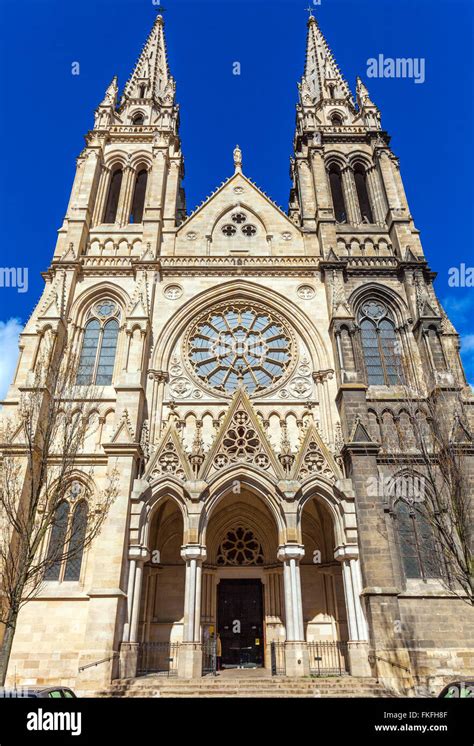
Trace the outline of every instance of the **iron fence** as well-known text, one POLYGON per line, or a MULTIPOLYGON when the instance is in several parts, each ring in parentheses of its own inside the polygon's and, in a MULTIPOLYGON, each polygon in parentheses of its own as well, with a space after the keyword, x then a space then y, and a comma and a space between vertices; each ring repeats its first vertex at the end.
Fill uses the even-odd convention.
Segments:
POLYGON ((161 642, 140 642, 138 650, 137 673, 139 676, 151 673, 169 676, 177 676, 178 654, 179 643, 161 642))
POLYGON ((285 644, 284 642, 278 642, 272 641, 270 645, 271 659, 271 670, 272 676, 284 676, 286 673, 285 644))
POLYGON ((308 649, 311 675, 317 676, 338 675, 344 675, 348 674, 348 647, 347 642, 335 641, 329 642, 307 642, 308 649))
POLYGON ((217 644, 216 640, 208 640, 203 643, 202 648, 203 659, 202 670, 203 675, 216 675, 216 669, 217 659, 216 654, 217 648, 217 644))

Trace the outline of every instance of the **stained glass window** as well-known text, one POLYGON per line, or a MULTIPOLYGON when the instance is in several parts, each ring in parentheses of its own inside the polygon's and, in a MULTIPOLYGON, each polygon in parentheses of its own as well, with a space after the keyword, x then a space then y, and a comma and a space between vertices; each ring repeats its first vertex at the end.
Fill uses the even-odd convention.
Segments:
POLYGON ((367 376, 368 385, 394 385, 402 381, 402 368, 399 350, 399 342, 394 323, 385 305, 377 301, 370 301, 362 307, 360 317, 361 340, 367 376))
POLYGON ((116 317, 119 311, 117 306, 113 301, 105 300, 96 304, 89 315, 92 316, 85 327, 77 377, 76 381, 78 385, 108 385, 112 383, 119 327, 116 317))
POLYGON ((211 387, 227 393, 232 393, 240 383, 251 394, 267 389, 281 379, 286 373, 292 360, 293 342, 282 321, 274 318, 264 310, 257 307, 238 305, 230 305, 213 311, 203 318, 192 328, 187 345, 187 357, 195 374, 203 381, 211 387))
POLYGON ((81 500, 75 508, 71 527, 71 535, 68 552, 71 554, 67 559, 64 576, 64 581, 78 581, 80 578, 80 574, 84 549, 84 541, 86 532, 88 507, 85 500, 81 500))
POLYGON ((396 514, 398 521, 398 529, 402 562, 406 578, 437 578, 442 577, 440 557, 434 537, 433 530, 422 508, 409 505, 405 500, 399 500, 396 504, 396 514))

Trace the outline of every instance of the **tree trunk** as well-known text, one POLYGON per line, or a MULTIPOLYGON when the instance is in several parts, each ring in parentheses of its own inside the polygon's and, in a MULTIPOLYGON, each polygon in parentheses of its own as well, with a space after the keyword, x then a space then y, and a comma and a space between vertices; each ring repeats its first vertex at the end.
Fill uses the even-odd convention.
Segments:
POLYGON ((11 653, 16 627, 19 609, 15 610, 10 608, 5 627, 4 634, 0 650, 0 687, 4 687, 11 653))

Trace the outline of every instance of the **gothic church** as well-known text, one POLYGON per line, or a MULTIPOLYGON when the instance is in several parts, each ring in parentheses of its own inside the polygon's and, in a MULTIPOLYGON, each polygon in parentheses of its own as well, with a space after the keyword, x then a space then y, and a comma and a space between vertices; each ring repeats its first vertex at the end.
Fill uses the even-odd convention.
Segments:
POLYGON ((40 301, 21 335, 19 364, 3 410, 13 414, 45 339, 72 340, 81 361, 77 398, 89 383, 98 386, 97 423, 86 440, 80 460, 88 490, 99 490, 109 464, 119 470, 119 491, 101 532, 68 574, 61 568, 46 578, 39 595, 22 608, 9 670, 18 683, 62 683, 82 691, 102 689, 118 678, 132 678, 153 669, 192 679, 207 673, 215 639, 219 639, 221 667, 260 667, 293 677, 309 676, 319 664, 354 677, 376 677, 401 690, 474 668, 469 605, 448 591, 427 561, 426 547, 400 542, 399 532, 408 507, 389 492, 372 495, 369 485, 382 477, 395 484, 398 475, 390 456, 396 450, 401 474, 405 455, 396 434, 410 429, 398 364, 429 394, 436 386, 457 392, 464 402, 466 421, 472 420, 473 401, 460 361, 458 336, 433 292, 432 278, 405 194, 399 164, 366 85, 358 78, 355 100, 313 15, 308 20, 306 59, 297 106, 288 213, 284 213, 246 174, 245 153, 235 147, 233 174, 190 215, 186 209, 176 87, 168 65, 162 16, 158 16, 121 96, 116 78, 109 84, 79 158, 70 200, 40 301))

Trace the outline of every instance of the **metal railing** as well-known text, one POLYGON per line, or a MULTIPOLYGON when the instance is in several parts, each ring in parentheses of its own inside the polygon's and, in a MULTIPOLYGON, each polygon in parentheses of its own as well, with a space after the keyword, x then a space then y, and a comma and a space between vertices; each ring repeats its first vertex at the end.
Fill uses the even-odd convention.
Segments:
POLYGON ((119 652, 115 652, 110 656, 79 667, 77 672, 81 672, 89 668, 97 666, 110 661, 115 660, 119 658, 119 652))
POLYGON ((216 653, 217 651, 217 644, 216 640, 209 640, 204 642, 202 646, 203 661, 202 662, 202 675, 216 675, 217 661, 216 653))
POLYGON ((335 641, 327 642, 307 642, 309 656, 310 670, 310 674, 314 676, 341 675, 348 675, 348 647, 347 642, 335 641))
POLYGON ((271 659, 271 670, 272 676, 286 676, 285 643, 272 641, 270 645, 271 659))
POLYGON ((167 676, 176 676, 178 668, 178 655, 179 643, 161 642, 140 642, 138 648, 137 675, 140 676, 151 673, 167 676))

